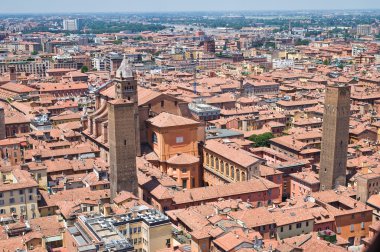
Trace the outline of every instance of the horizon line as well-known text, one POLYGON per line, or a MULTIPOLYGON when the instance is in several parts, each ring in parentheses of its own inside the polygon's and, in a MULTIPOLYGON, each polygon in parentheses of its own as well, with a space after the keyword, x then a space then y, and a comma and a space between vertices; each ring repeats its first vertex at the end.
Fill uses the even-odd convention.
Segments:
POLYGON ((45 14, 43 15, 50 14, 154 14, 177 13, 217 13, 224 12, 235 13, 272 12, 308 12, 331 11, 367 11, 373 12, 380 11, 380 7, 375 9, 369 8, 365 8, 361 9, 357 8, 337 9, 330 9, 326 8, 316 9, 273 9, 251 10, 194 10, 190 11, 184 10, 178 10, 156 11, 82 11, 78 12, 72 11, 65 11, 59 12, 61 11, 37 12, 0 12, 0 15, 23 15, 27 14, 40 15, 45 14))

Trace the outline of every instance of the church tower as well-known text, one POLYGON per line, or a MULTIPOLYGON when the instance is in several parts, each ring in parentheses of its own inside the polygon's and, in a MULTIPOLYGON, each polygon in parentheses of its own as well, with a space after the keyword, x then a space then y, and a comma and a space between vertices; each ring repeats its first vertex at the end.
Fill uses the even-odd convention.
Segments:
POLYGON ((115 198, 120 191, 128 191, 138 196, 138 186, 136 164, 136 156, 140 154, 139 122, 137 96, 137 81, 134 73, 125 58, 116 73, 115 84, 115 99, 108 102, 108 128, 109 150, 110 174, 111 199, 115 198))
POLYGON ((339 185, 346 186, 346 174, 347 152, 349 137, 350 98, 350 87, 343 85, 334 85, 326 87, 326 92, 324 108, 322 142, 321 156, 319 176, 320 178, 320 190, 326 190, 333 189, 339 185))

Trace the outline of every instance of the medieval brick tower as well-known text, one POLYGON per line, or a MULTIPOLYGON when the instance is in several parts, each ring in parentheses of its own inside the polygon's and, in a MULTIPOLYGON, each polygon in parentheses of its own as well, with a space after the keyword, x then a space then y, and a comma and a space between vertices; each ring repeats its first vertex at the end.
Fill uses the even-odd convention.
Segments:
POLYGON ((332 189, 339 185, 345 186, 346 182, 346 174, 347 152, 349 137, 350 96, 350 87, 342 85, 333 85, 326 88, 325 104, 323 122, 322 148, 321 153, 320 169, 319 173, 320 179, 320 190, 327 190, 332 189))
POLYGON ((138 186, 136 166, 136 156, 140 154, 139 119, 138 115, 137 92, 137 80, 125 57, 120 67, 116 72, 115 87, 115 99, 108 103, 108 117, 109 151, 110 172, 111 200, 121 191, 128 191, 138 196, 138 186))
POLYGON ((0 107, 0 140, 5 139, 6 137, 5 120, 5 115, 4 108, 0 107))

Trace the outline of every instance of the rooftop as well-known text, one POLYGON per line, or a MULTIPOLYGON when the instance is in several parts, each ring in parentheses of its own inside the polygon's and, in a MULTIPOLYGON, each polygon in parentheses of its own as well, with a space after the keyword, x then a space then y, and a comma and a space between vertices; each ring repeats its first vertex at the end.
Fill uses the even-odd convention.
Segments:
POLYGON ((180 116, 172 114, 165 112, 163 112, 158 115, 146 121, 150 122, 153 126, 160 128, 172 127, 181 126, 190 126, 190 125, 194 126, 199 125, 199 122, 180 116))

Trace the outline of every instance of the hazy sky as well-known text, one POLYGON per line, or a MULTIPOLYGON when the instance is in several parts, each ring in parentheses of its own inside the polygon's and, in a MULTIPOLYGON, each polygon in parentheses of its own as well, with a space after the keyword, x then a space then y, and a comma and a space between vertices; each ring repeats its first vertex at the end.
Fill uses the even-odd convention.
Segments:
POLYGON ((233 11, 244 10, 284 10, 341 9, 380 9, 380 0, 0 0, 0 13, 35 13, 58 12, 151 12, 174 11, 196 11, 229 10, 233 11))

